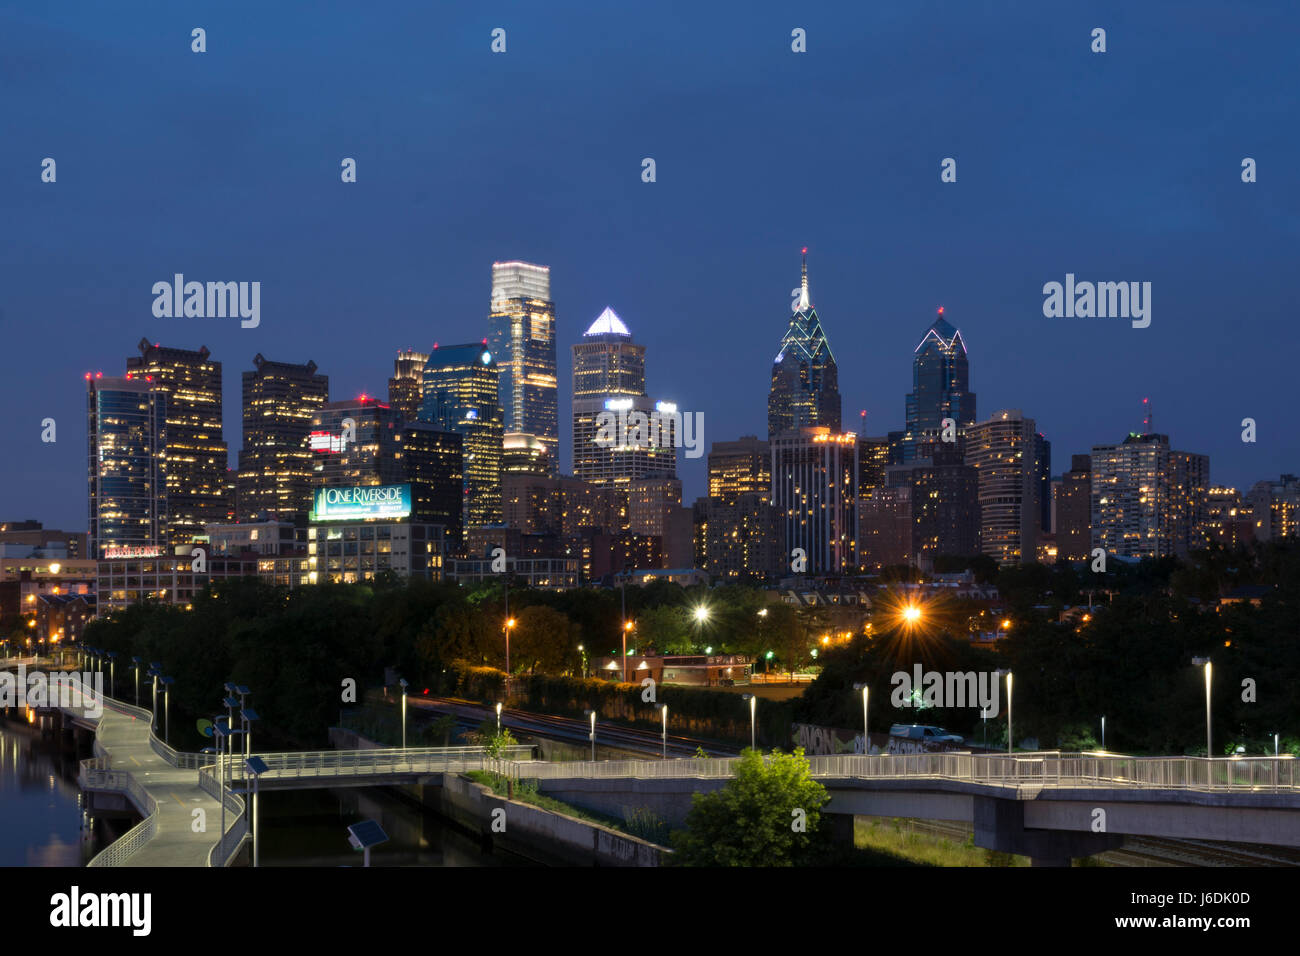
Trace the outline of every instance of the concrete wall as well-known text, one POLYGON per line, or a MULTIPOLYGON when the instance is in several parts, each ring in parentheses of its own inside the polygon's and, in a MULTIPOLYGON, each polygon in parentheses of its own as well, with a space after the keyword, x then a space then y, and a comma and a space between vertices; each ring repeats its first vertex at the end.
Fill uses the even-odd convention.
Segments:
POLYGON ((674 829, 683 826, 691 806, 691 795, 696 792, 705 793, 720 789, 730 778, 594 779, 571 778, 562 780, 540 780, 540 790, 545 794, 576 806, 624 819, 630 810, 640 808, 649 810, 674 829))
POLYGON ((500 845, 503 849, 546 862, 602 866, 659 866, 670 852, 654 844, 602 826, 498 796, 488 787, 451 773, 445 775, 440 793, 442 815, 481 836, 486 844, 500 845), (505 816, 494 814, 495 810, 503 810, 505 816))

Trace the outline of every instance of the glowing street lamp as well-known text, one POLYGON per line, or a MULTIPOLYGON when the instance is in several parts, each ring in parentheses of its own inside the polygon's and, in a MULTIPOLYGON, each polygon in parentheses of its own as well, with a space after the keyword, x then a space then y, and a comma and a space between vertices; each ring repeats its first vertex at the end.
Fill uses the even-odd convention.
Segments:
POLYGON ((1195 657, 1191 660, 1194 666, 1204 666, 1206 697, 1206 724, 1207 746, 1207 759, 1213 758, 1211 727, 1211 694, 1212 666, 1210 657, 1195 657))
POLYGON ((627 635, 633 628, 633 622, 625 620, 623 624, 622 633, 622 682, 627 683, 627 635))
POLYGON ((741 699, 749 702, 751 714, 751 749, 756 751, 756 711, 757 697, 753 694, 744 694, 741 699))
POLYGON ((668 709, 667 704, 661 703, 656 706, 660 710, 662 718, 662 759, 666 759, 666 741, 667 731, 668 709))
POLYGON ((853 686, 854 690, 861 690, 862 696, 864 723, 864 754, 870 755, 869 727, 868 707, 869 697, 869 685, 865 683, 855 683, 853 686))
POLYGON ((1012 688, 1013 678, 1012 671, 1008 669, 999 669, 996 673, 998 677, 1006 676, 1007 686, 1008 718, 1008 754, 1013 751, 1012 697, 1012 688))
POLYGON ((501 718, 503 705, 502 702, 497 702, 495 706, 497 734, 500 735, 501 731, 501 718))
POLYGON ((589 738, 591 742, 592 756, 592 762, 594 763, 596 759, 596 711, 593 709, 584 710, 584 714, 590 718, 590 729, 589 738))
POLYGON ((399 682, 401 698, 402 749, 406 751, 407 743, 406 729, 407 725, 406 715, 407 707, 407 692, 408 682, 402 677, 399 682))
POLYGON ((508 677, 510 673, 510 661, 509 640, 510 630, 514 628, 517 622, 514 618, 507 618, 504 625, 505 637, 506 663, 506 672, 508 677))

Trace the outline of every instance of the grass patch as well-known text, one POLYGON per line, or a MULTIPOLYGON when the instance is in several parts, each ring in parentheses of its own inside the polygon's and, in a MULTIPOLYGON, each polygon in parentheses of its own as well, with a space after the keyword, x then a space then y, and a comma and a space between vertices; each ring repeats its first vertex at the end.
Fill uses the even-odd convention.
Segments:
MULTIPOLYGON (((563 814, 652 842, 666 844, 667 827, 643 807, 629 812, 629 821, 574 806, 540 793, 535 782, 523 780, 514 782, 513 799, 549 811, 563 814)), ((463 776, 492 789, 498 796, 507 796, 508 791, 506 778, 490 771, 468 771, 463 776)))
POLYGON ((1029 858, 975 847, 972 834, 961 842, 939 834, 916 829, 908 821, 900 819, 860 819, 855 820, 855 846, 919 865, 950 867, 1016 867, 1029 865, 1029 858))

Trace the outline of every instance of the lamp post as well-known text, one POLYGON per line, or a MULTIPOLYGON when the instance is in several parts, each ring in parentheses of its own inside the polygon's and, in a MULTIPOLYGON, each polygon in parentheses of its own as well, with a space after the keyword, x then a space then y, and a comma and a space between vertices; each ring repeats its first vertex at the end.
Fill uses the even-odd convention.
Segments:
POLYGON ((164 710, 165 720, 164 727, 165 731, 164 740, 165 744, 169 745, 169 694, 170 686, 174 683, 175 678, 168 676, 163 676, 161 679, 164 689, 164 710))
POLYGON ((666 747, 668 708, 666 704, 662 703, 657 705, 657 709, 660 710, 662 718, 662 759, 666 759, 666 747))
POLYGON ((1191 660, 1194 666, 1204 666, 1205 681, 1207 758, 1212 760, 1211 703, 1212 664, 1210 657, 1195 657, 1191 660))
POLYGON ((259 757, 247 757, 245 763, 246 769, 253 779, 252 810, 253 867, 258 868, 260 856, 259 815, 259 802, 260 776, 267 768, 266 763, 259 757))
POLYGON ((498 737, 501 733, 501 718, 503 705, 502 702, 497 702, 495 706, 497 731, 498 737))
POLYGON ((516 626, 516 622, 514 618, 507 617, 504 627, 505 631, 506 667, 507 680, 510 674, 510 657, 509 640, 510 630, 516 626))
POLYGON ((157 696, 158 686, 158 680, 161 675, 160 667, 160 663, 152 662, 146 676, 150 677, 152 681, 152 704, 151 729, 156 731, 157 696))
POLYGON ((585 680, 587 676, 587 657, 585 653, 585 647, 583 644, 579 644, 577 648, 581 654, 582 666, 582 676, 585 680))
POLYGON ((854 690, 861 690, 862 694, 864 725, 864 755, 870 755, 869 724, 868 708, 869 698, 869 686, 865 683, 854 683, 854 690))
POLYGON ((117 652, 111 651, 107 653, 110 666, 110 689, 109 698, 115 698, 115 660, 117 656, 117 652))
POLYGON ((138 708, 139 702, 139 672, 142 661, 139 656, 132 656, 134 679, 134 690, 135 704, 138 708))
POLYGON ((245 758, 251 757, 251 721, 260 719, 256 712, 246 707, 245 698, 251 695, 251 691, 246 685, 235 685, 234 692, 238 694, 241 718, 241 730, 245 737, 245 758))
POLYGON ((1014 748, 1013 739, 1012 706, 1012 684, 1013 678, 1012 671, 1008 669, 1001 669, 996 672, 999 677, 1005 676, 1007 684, 1008 720, 1008 754, 1012 753, 1014 748))
POLYGON ((591 742, 592 756, 592 762, 594 763, 596 759, 596 711, 593 709, 588 709, 583 712, 590 718, 590 725, 591 729, 589 734, 589 738, 591 742))
POLYGON ((399 683, 401 698, 401 732, 402 748, 405 752, 407 746, 406 721, 407 699, 407 691, 408 683, 404 678, 400 678, 399 683))
POLYGON ((1105 752, 1106 751, 1105 742, 1105 718, 1104 714, 1101 718, 1101 741, 1102 751, 1105 752))
POLYGON ((753 694, 744 694, 741 699, 749 702, 751 714, 751 749, 756 750, 756 709, 757 697, 753 694))
POLYGON ((632 629, 633 625, 631 621, 624 620, 622 630, 622 682, 627 683, 627 635, 632 629))

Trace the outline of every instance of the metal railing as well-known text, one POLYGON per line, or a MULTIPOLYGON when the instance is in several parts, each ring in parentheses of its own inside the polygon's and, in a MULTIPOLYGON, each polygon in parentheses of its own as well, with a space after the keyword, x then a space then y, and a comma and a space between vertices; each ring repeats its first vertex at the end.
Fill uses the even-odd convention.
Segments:
POLYGON ((245 802, 238 796, 219 784, 211 768, 199 770, 199 786, 214 799, 219 799, 231 817, 229 826, 209 852, 207 862, 208 867, 226 867, 248 836, 248 822, 245 816, 245 802))
MULTIPOLYGON (((808 757, 811 774, 817 778, 943 780, 1015 788, 1019 791, 1069 788, 1104 787, 1222 792, 1243 791, 1300 792, 1300 761, 1287 757, 1202 758, 1198 757, 1128 757, 1112 755, 1047 752, 1006 755, 980 755, 958 752, 874 756, 854 755, 808 757)), ((731 777, 737 758, 683 758, 666 760, 625 760, 513 764, 510 773, 534 779, 667 778, 731 777)))
MULTIPOLYGON (((489 769, 496 763, 531 762, 533 747, 520 745, 504 748, 499 758, 488 758, 481 747, 412 748, 405 750, 399 748, 352 751, 313 751, 255 754, 268 765, 262 779, 363 776, 390 774, 412 774, 489 769)), ((242 757, 236 755, 230 768, 235 779, 243 779, 246 773, 242 757)))
POLYGON ((133 854, 154 837, 157 831, 157 802, 128 772, 110 770, 107 758, 100 757, 82 761, 79 770, 79 784, 83 790, 91 790, 124 793, 144 818, 88 862, 87 867, 107 867, 120 866, 133 854))

